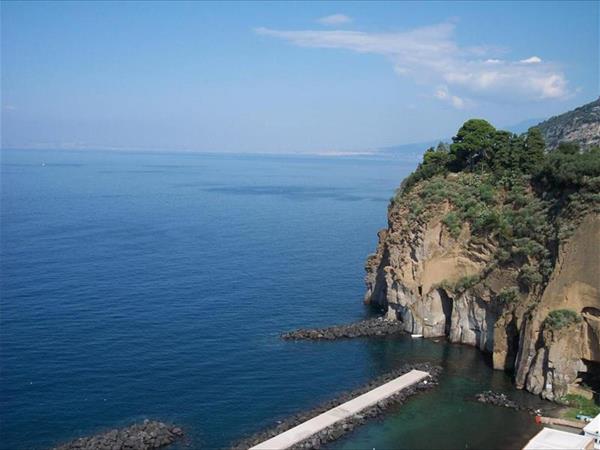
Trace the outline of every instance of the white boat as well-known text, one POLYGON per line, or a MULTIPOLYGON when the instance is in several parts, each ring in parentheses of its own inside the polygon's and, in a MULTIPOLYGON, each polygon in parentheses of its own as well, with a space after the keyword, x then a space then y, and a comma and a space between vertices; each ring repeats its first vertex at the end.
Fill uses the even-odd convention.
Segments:
POLYGON ((414 338, 421 338, 424 336, 421 334, 411 334, 411 337, 414 338))

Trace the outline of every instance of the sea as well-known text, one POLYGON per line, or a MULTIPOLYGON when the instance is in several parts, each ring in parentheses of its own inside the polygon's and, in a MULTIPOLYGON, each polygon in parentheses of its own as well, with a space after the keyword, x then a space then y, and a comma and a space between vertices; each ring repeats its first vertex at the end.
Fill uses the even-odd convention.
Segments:
POLYGON ((187 438, 173 448, 220 449, 293 414, 311 408, 405 363, 432 362, 445 368, 439 386, 391 409, 389 413, 326 446, 331 449, 520 449, 539 428, 528 414, 474 402, 474 394, 489 389, 505 392, 517 400, 537 405, 535 396, 514 389, 510 374, 491 370, 489 357, 470 347, 406 336, 321 342, 285 342, 279 338, 280 333, 302 327, 318 327, 353 322, 375 314, 363 303, 365 258, 375 250, 378 230, 385 227, 388 202, 402 179, 417 165, 391 156, 328 156, 216 154, 79 150, 1 150, 0 369, 0 449, 47 449, 74 438, 124 426, 149 417, 182 426, 187 438))

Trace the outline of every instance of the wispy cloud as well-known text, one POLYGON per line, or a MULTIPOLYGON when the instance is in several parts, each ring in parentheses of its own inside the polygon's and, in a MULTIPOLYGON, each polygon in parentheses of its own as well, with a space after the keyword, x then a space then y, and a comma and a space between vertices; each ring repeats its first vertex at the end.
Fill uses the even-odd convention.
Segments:
POLYGON ((526 59, 520 60, 521 63, 526 64, 538 64, 542 62, 542 59, 536 56, 533 56, 526 59))
POLYGON ((322 17, 316 20, 317 23, 328 26, 334 26, 346 24, 353 22, 352 18, 346 15, 337 13, 339 14, 335 14, 322 17))
POLYGON ((378 33, 332 30, 306 30, 294 31, 259 28, 255 30, 258 34, 282 39, 301 47, 344 49, 362 53, 379 54, 389 59, 396 73, 404 77, 412 77, 417 83, 433 86, 433 97, 448 102, 457 108, 462 108, 478 99, 486 99, 506 101, 521 101, 563 98, 569 95, 567 79, 557 65, 543 61, 537 56, 513 61, 497 58, 498 54, 507 52, 494 47, 460 47, 455 38, 455 23, 442 23, 395 33, 378 33))
POLYGON ((445 86, 441 86, 436 89, 434 96, 440 100, 445 101, 449 103, 453 106, 458 109, 463 109, 465 106, 465 100, 458 96, 452 95, 448 92, 448 88, 445 86))

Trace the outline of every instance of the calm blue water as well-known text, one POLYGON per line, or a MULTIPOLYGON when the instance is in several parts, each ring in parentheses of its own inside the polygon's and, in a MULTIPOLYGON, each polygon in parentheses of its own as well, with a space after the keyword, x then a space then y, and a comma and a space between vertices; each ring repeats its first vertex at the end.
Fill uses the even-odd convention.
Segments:
POLYGON ((279 340, 278 333, 299 327, 328 325, 361 319, 370 313, 362 306, 364 258, 375 249, 377 229, 385 226, 388 197, 413 166, 393 161, 338 158, 40 151, 2 151, 0 355, 0 448, 7 449, 45 448, 65 440, 150 417, 173 422, 185 427, 192 448, 220 448, 281 418, 330 398, 406 361, 429 360, 441 363, 448 369, 440 389, 412 400, 380 422, 374 422, 331 447, 336 448, 441 448, 499 448, 523 443, 532 427, 529 417, 478 405, 466 400, 472 394, 490 386, 510 390, 510 379, 502 373, 492 373, 481 354, 471 348, 407 339, 358 340, 329 343, 292 343, 279 340), (438 426, 445 419, 443 441, 422 434, 427 425, 438 426), (499 420, 513 428, 515 433, 495 432, 491 422, 499 420))

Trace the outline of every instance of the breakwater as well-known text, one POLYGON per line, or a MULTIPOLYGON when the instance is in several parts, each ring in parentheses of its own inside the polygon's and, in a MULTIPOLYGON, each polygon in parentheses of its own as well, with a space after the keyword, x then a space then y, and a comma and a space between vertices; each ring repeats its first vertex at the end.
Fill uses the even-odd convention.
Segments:
POLYGON ((530 414, 535 415, 541 414, 542 410, 538 408, 534 408, 523 405, 520 404, 508 397, 506 394, 492 391, 485 391, 476 395, 475 397, 478 402, 507 408, 519 411, 524 411, 530 414))
POLYGON ((119 429, 115 429, 99 434, 92 436, 79 438, 54 448, 54 450, 95 450, 102 449, 119 450, 123 449, 132 450, 146 450, 160 448, 171 444, 183 436, 183 430, 179 427, 168 425, 162 422, 151 420, 144 420, 142 423, 119 429))
POLYGON ((317 449, 328 442, 334 441, 369 420, 379 416, 392 406, 401 404, 416 393, 428 390, 437 385, 438 378, 442 369, 438 366, 423 363, 423 364, 406 365, 399 369, 390 372, 377 378, 366 385, 344 394, 313 409, 279 421, 276 425, 253 435, 233 445, 231 450, 246 450, 260 444, 324 413, 356 398, 414 370, 427 372, 430 376, 419 382, 406 387, 360 411, 332 424, 307 438, 288 447, 292 449, 317 449))
POLYGON ((383 317, 377 318, 369 319, 348 324, 322 328, 306 329, 300 329, 282 334, 281 338, 285 340, 332 340, 348 338, 367 337, 373 337, 395 335, 404 333, 401 321, 387 320, 383 317))

